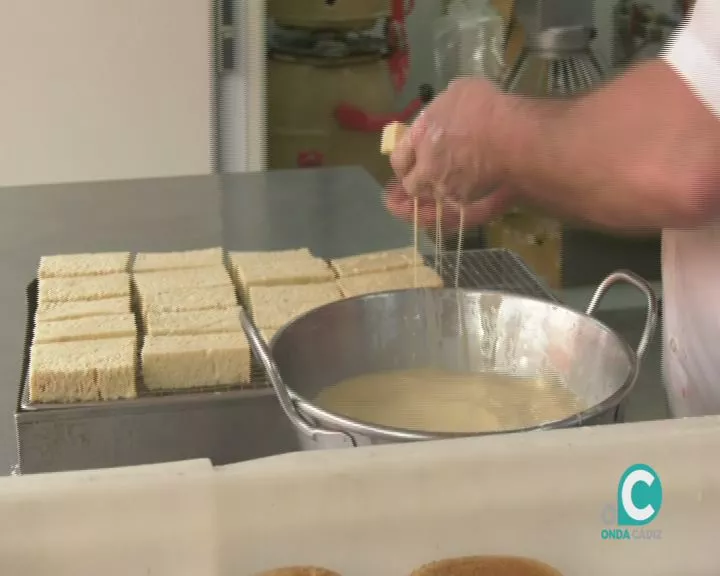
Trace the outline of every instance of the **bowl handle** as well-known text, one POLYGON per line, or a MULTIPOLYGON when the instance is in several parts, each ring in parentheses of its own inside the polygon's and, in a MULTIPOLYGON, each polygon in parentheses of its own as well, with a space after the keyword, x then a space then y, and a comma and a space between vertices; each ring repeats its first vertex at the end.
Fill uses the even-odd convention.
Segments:
POLYGON ((356 442, 350 435, 343 432, 326 430, 312 426, 303 418, 297 410, 288 390, 283 381, 278 368, 264 340, 244 309, 240 307, 239 314, 243 329, 253 352, 262 363, 268 378, 284 412, 296 429, 324 447, 336 446, 341 447, 347 446, 356 447, 356 442))
POLYGON ((625 270, 619 270, 612 273, 598 286, 587 307, 586 312, 587 316, 592 316, 611 287, 619 283, 624 283, 629 284, 635 287, 645 295, 647 303, 647 310, 645 323, 642 335, 636 349, 636 356, 639 362, 645 353, 656 328, 658 320, 658 300, 652 288, 648 282, 633 272, 625 270))

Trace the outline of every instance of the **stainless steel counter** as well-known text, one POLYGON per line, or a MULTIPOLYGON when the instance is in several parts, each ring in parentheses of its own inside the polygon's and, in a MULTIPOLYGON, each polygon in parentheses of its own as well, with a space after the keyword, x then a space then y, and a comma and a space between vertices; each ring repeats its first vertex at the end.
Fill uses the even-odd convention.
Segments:
MULTIPOLYGON (((149 251, 177 250, 222 245, 231 250, 250 249, 278 249, 306 245, 322 257, 346 256, 354 252, 407 245, 410 229, 387 214, 381 203, 381 190, 371 177, 361 168, 283 171, 267 173, 43 186, 0 189, 0 301, 2 305, 2 326, 0 330, 0 373, 3 379, 0 385, 0 474, 7 474, 17 461, 13 416, 20 374, 25 320, 25 287, 34 276, 38 260, 43 254, 114 250, 149 251)), ((259 451, 265 441, 275 444, 285 442, 281 429, 277 439, 256 438, 259 451)), ((262 406, 274 406, 274 397, 262 396, 255 401, 262 406)), ((108 455, 108 460, 123 461, 125 454, 108 455)), ((247 418, 263 419, 263 411, 259 409, 247 418)), ((112 441, 112 430, 106 430, 108 443, 112 441)), ((132 422, 128 420, 128 433, 132 434, 132 422)))
MULTIPOLYGON (((34 276, 38 259, 42 254, 112 250, 152 251, 175 250, 221 245, 231 250, 280 249, 306 245, 324 258, 405 245, 410 237, 409 227, 393 219, 383 209, 379 187, 367 173, 357 167, 248 174, 0 189, 0 246, 3 268, 0 281, 4 321, 0 330, 0 365, 4 379, 0 387, 0 474, 8 473, 17 460, 13 417, 20 374, 25 320, 25 286, 34 276)), ((176 453, 166 453, 167 458, 212 457, 219 463, 233 461, 241 451, 244 458, 294 449, 296 437, 269 391, 261 391, 248 398, 209 398, 213 411, 180 402, 167 413, 168 428, 144 427, 147 409, 142 406, 124 412, 121 421, 110 424, 98 409, 91 439, 84 437, 86 429, 74 425, 79 415, 71 409, 57 415, 60 426, 34 419, 32 413, 24 413, 18 425, 34 427, 33 438, 40 438, 44 453, 31 454, 26 471, 84 467, 76 449, 69 459, 60 446, 83 445, 94 454, 91 461, 106 465, 136 463, 138 450, 151 461, 153 451, 145 446, 152 434, 159 443, 169 445, 172 435, 192 421, 198 440, 188 433, 176 453), (208 436, 215 437, 212 454, 205 453, 208 436)), ((664 418, 665 404, 659 377, 659 356, 656 345, 649 354, 627 416, 631 419, 664 418)), ((631 315, 606 320, 634 345, 643 322, 641 310, 631 315)))

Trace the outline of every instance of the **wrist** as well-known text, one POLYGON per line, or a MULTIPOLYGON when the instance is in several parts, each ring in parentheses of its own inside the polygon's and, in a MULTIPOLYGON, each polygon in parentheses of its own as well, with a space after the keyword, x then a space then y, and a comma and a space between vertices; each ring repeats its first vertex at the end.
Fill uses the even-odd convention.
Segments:
POLYGON ((560 161, 556 149, 558 141, 556 134, 560 131, 571 108, 567 101, 535 99, 521 96, 506 95, 502 97, 497 115, 496 140, 496 154, 498 170, 502 183, 514 190, 515 201, 531 200, 532 188, 544 180, 546 169, 560 161))
POLYGON ((535 123, 533 105, 528 99, 520 97, 507 95, 500 95, 498 99, 498 105, 494 115, 495 124, 491 131, 495 165, 500 182, 514 188, 519 184, 519 173, 522 168, 523 156, 528 160, 532 146, 531 141, 535 140, 532 129, 535 123))

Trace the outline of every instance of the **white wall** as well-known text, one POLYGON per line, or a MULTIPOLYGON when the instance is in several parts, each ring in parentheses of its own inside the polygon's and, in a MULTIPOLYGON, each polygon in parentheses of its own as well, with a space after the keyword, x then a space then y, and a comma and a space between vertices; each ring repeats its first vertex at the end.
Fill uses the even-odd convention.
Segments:
POLYGON ((213 95, 211 83, 211 0, 0 0, 0 186, 209 173, 213 166, 213 95))

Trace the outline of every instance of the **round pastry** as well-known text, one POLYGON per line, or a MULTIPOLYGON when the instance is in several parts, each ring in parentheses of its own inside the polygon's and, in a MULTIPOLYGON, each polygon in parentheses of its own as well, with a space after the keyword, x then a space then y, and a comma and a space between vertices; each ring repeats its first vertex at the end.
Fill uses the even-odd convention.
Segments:
POLYGON ((548 565, 528 558, 505 556, 468 556, 437 561, 426 564, 413 571, 411 576, 563 576, 560 572, 548 565))
POLYGON ((338 573, 324 568, 312 566, 291 566, 289 567, 283 567, 266 571, 256 575, 257 576, 340 576, 338 573))

